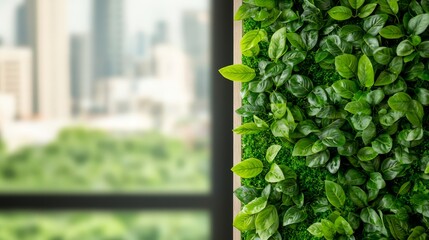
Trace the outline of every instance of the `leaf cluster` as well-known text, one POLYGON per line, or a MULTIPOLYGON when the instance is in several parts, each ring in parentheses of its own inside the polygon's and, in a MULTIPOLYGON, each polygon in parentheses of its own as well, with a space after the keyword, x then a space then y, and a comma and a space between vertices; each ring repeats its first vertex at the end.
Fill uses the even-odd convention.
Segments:
MULTIPOLYGON (((266 56, 270 59, 260 58, 256 69, 242 65, 232 65, 219 70, 226 79, 243 82, 242 96, 246 104, 236 111, 239 115, 254 118, 233 130, 239 134, 256 134, 268 131, 275 137, 292 145, 292 156, 302 157, 309 168, 326 168, 333 176, 325 181, 325 195, 316 200, 310 200, 315 214, 322 214, 326 217, 308 226, 308 230, 313 236, 328 239, 392 239, 426 239, 429 225, 429 191, 427 187, 429 176, 429 156, 419 148, 427 138, 425 107, 429 106, 429 91, 427 82, 429 78, 429 1, 361 0, 322 1, 318 0, 290 1, 266 1, 248 0, 243 3, 236 15, 236 20, 251 19, 260 23, 260 28, 248 31, 241 40, 241 49, 245 57, 257 57, 261 54, 260 44, 265 41, 268 45, 266 56), (317 84, 304 67, 308 61, 318 65, 320 70, 334 70, 340 79, 330 84, 317 84), (261 12, 270 12, 265 19, 258 18, 261 12), (265 21, 276 18, 269 24, 265 21), (348 201, 352 207, 346 207, 348 201)), ((288 194, 276 186, 281 182, 288 181, 293 182, 298 177, 294 172, 291 178, 286 177, 293 171, 284 165, 277 165, 273 158, 281 148, 274 144, 267 151, 266 161, 251 159, 243 161, 231 170, 243 178, 254 178, 270 166, 265 179, 272 192, 282 196, 270 202, 270 198, 254 189, 255 196, 251 202, 242 201, 250 188, 239 197, 244 206, 234 226, 243 231, 254 231, 249 239, 282 239, 278 215, 284 216, 283 228, 304 221, 308 214, 301 209, 304 199, 297 201, 292 200, 303 194, 297 190, 288 194), (258 212, 247 210, 254 200, 258 203, 258 212), (291 206, 285 211, 279 212, 284 204, 283 196, 289 196, 286 206, 291 206)))

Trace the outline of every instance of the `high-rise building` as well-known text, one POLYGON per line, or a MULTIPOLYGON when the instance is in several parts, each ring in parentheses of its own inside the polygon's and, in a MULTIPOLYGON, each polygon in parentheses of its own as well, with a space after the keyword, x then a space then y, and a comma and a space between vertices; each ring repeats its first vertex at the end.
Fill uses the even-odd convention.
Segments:
POLYGON ((209 78, 210 71, 209 67, 210 65, 209 38, 210 40, 209 31, 209 16, 207 12, 201 11, 188 11, 183 13, 182 19, 183 33, 183 40, 185 52, 188 56, 191 62, 191 67, 193 72, 195 95, 198 100, 197 103, 206 104, 209 99, 209 87, 210 83, 209 78))
POLYGON ((71 39, 70 53, 71 73, 71 85, 72 107, 72 111, 74 115, 78 114, 89 113, 91 106, 91 100, 93 92, 93 86, 91 85, 92 74, 91 47, 91 43, 90 39, 88 35, 73 35, 71 39))
POLYGON ((123 15, 123 0, 94 0, 93 11, 93 21, 92 25, 93 39, 93 48, 94 76, 95 80, 98 80, 122 75, 124 71, 124 66, 123 61, 124 55, 123 44, 124 40, 123 15))
POLYGON ((28 118, 32 116, 32 75, 33 77, 32 68, 32 56, 30 48, 0 48, 0 94, 6 94, 12 97, 15 104, 16 114, 18 118, 28 118))
POLYGON ((69 45, 67 17, 67 0, 27 0, 29 23, 29 33, 30 45, 34 54, 34 110, 38 117, 45 119, 67 119, 70 114, 70 96, 69 65, 69 45))
POLYGON ((29 18, 28 6, 26 3, 22 3, 17 9, 16 13, 16 17, 15 24, 16 24, 15 29, 15 42, 17 46, 28 46, 30 45, 29 32, 29 23, 30 25, 29 18))

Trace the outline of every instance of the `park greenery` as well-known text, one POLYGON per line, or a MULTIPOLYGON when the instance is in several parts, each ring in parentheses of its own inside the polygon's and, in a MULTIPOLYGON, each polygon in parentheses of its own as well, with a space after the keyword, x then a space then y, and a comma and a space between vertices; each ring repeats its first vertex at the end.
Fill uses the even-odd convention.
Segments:
POLYGON ((225 78, 242 83, 242 106, 235 111, 242 116, 243 124, 234 129, 235 133, 243 135, 242 146, 243 160, 231 169, 241 177, 243 186, 235 190, 235 195, 244 205, 232 224, 242 232, 242 238, 247 240, 358 239, 397 239, 401 240, 428 239, 429 217, 429 166, 428 117, 425 113, 429 104, 429 0, 385 0, 244 0, 235 15, 235 20, 243 20, 244 34, 240 43, 243 63, 224 67, 219 71, 225 78))

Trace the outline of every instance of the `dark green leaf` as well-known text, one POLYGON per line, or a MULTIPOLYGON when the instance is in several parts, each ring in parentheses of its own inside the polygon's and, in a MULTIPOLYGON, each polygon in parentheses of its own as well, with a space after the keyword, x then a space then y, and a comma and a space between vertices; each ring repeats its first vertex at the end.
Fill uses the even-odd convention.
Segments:
POLYGON ((306 56, 306 52, 302 51, 293 50, 288 52, 283 56, 282 61, 287 64, 287 63, 291 63, 294 65, 296 65, 300 63, 305 60, 306 56))
POLYGON ((345 107, 343 108, 347 111, 353 114, 359 114, 370 115, 371 113, 371 108, 369 104, 364 100, 360 100, 358 101, 354 101, 347 103, 345 107))
POLYGON ((371 173, 370 174, 370 178, 367 183, 367 185, 366 185, 368 189, 380 190, 384 188, 386 185, 386 183, 383 178, 381 174, 382 173, 377 172, 373 172, 371 173))
POLYGON ((250 178, 254 177, 258 175, 262 172, 263 168, 263 165, 261 161, 255 158, 250 158, 241 162, 236 165, 231 169, 234 173, 243 178, 250 178))
POLYGON ((387 222, 390 232, 394 238, 399 240, 403 240, 407 239, 408 235, 408 231, 409 231, 407 223, 398 219, 393 215, 386 215, 385 218, 387 222))
POLYGON ((243 82, 248 82, 254 79, 256 75, 255 70, 247 66, 240 64, 234 64, 236 65, 232 65, 225 67, 221 68, 219 71, 224 78, 234 81, 243 82))
POLYGON ((367 223, 378 227, 382 227, 383 225, 382 221, 380 217, 375 210, 369 207, 362 209, 360 216, 361 220, 365 223, 367 223))
POLYGON ((363 130, 362 135, 362 139, 365 145, 369 144, 372 139, 376 136, 376 129, 375 124, 371 122, 366 129, 363 130))
POLYGON ((332 159, 326 166, 328 170, 331 174, 335 174, 339 170, 341 161, 340 160, 340 156, 337 155, 336 157, 332 158, 332 159))
POLYGON ((306 47, 300 35, 296 33, 294 33, 288 32, 290 33, 286 33, 287 40, 291 43, 290 44, 298 50, 305 50, 306 48, 306 47))
POLYGON ((330 153, 327 149, 326 151, 320 152, 306 157, 306 165, 311 168, 316 168, 321 167, 327 165, 325 164, 329 161, 330 155, 330 153))
POLYGON ((328 147, 337 147, 341 146, 345 144, 346 140, 344 133, 341 130, 337 129, 331 128, 322 132, 320 136, 319 137, 322 141, 322 143, 328 147))
POLYGON ((377 86, 383 86, 388 85, 392 83, 397 79, 397 75, 394 74, 390 72, 386 71, 382 71, 378 77, 374 85, 377 86))
POLYGON ((311 31, 302 31, 300 35, 301 35, 302 40, 304 43, 306 47, 307 52, 308 51, 314 48, 316 45, 317 44, 319 35, 318 36, 318 31, 313 30, 311 31))
POLYGON ((398 56, 407 56, 414 52, 414 46, 412 44, 409 40, 405 40, 401 42, 400 42, 398 46, 397 47, 396 52, 398 56))
POLYGON ((427 106, 429 105, 429 90, 428 90, 424 88, 417 88, 415 91, 417 98, 417 99, 422 105, 427 106))
POLYGON ((397 177, 399 174, 404 168, 402 164, 397 160, 392 158, 386 158, 382 163, 381 167, 381 171, 385 180, 391 180, 397 177))
POLYGON ((355 205, 360 208, 362 208, 368 206, 368 197, 366 193, 359 187, 355 186, 351 186, 349 189, 349 194, 350 198, 355 205))
POLYGON ((410 19, 407 26, 407 29, 409 33, 414 35, 418 35, 424 32, 429 25, 429 14, 427 13, 423 14, 420 14, 410 19))
POLYGON ((294 206, 290 208, 286 211, 286 212, 283 219, 283 226, 287 226, 293 224, 299 223, 304 221, 307 217, 307 212, 306 214, 305 209, 301 209, 295 206, 294 206))
POLYGON ((372 116, 363 115, 359 114, 355 115, 354 114, 351 118, 351 122, 353 126, 356 130, 361 131, 367 128, 371 122, 372 120, 372 116))
POLYGON ((353 9, 358 9, 364 4, 365 0, 348 0, 348 1, 350 5, 353 9))
POLYGON ((346 25, 342 27, 339 32, 339 36, 344 40, 351 43, 361 41, 364 35, 364 32, 359 26, 355 25, 346 25))
POLYGON ((377 63, 384 65, 385 65, 389 64, 393 57, 393 50, 390 48, 384 47, 380 47, 376 49, 375 49, 373 53, 374 59, 377 63))
POLYGON ((315 141, 313 139, 309 138, 301 138, 295 145, 292 154, 292 156, 308 156, 314 154, 312 151, 312 147, 315 141))
POLYGON ((332 85, 332 86, 336 93, 340 95, 340 96, 344 98, 351 99, 353 96, 358 90, 358 88, 355 82, 350 80, 340 80, 336 82, 332 85))
POLYGON ((354 169, 349 169, 345 175, 346 183, 350 185, 361 185, 365 183, 366 182, 366 178, 365 175, 358 171, 354 169))
POLYGON ((234 191, 234 195, 244 204, 247 204, 258 196, 258 192, 254 188, 243 186, 241 186, 234 191))
POLYGON ((401 186, 398 192, 399 195, 403 195, 407 194, 410 190, 412 186, 412 185, 411 181, 408 181, 403 184, 401 186))
POLYGON ((336 183, 331 181, 325 180, 325 193, 327 197, 329 202, 335 207, 338 208, 342 208, 345 202, 346 198, 344 191, 340 185, 336 183))
POLYGON ((366 100, 369 104, 374 105, 378 105, 384 99, 385 95, 383 90, 379 89, 369 92, 366 96, 366 100))
POLYGON ((372 147, 372 149, 378 153, 379 154, 386 154, 390 152, 392 148, 393 144, 393 141, 389 134, 381 134, 371 143, 372 147))
POLYGON ((313 84, 311 80, 308 77, 300 75, 295 74, 289 79, 287 87, 288 89, 294 96, 299 97, 304 97, 308 95, 312 90, 313 88, 313 84))
POLYGON ((334 7, 328 11, 328 13, 331 17, 332 18, 336 20, 341 21, 346 20, 352 17, 352 13, 351 9, 348 8, 343 6, 336 6, 334 7))
POLYGON ((412 103, 412 99, 411 98, 408 94, 403 92, 399 92, 390 97, 388 101, 388 104, 390 108, 396 111, 402 112, 404 113, 408 111, 412 103))
POLYGON ((373 36, 376 36, 384 26, 388 18, 388 15, 384 14, 377 14, 369 17, 365 18, 363 25, 363 29, 369 34, 373 36))
POLYGON ((416 127, 421 127, 423 123, 424 110, 423 107, 420 102, 416 101, 417 100, 412 100, 410 105, 408 106, 410 107, 407 113, 406 112, 406 117, 409 121, 411 123, 416 127))
POLYGON ((421 57, 425 58, 429 58, 429 41, 425 41, 423 42, 418 46, 418 50, 421 57))

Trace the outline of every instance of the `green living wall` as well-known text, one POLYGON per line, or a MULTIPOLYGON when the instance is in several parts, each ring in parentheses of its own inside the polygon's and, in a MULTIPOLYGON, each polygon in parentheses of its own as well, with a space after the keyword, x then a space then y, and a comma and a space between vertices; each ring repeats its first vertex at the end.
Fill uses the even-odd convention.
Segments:
POLYGON ((242 116, 243 124, 233 131, 243 135, 242 142, 243 160, 231 169, 241 177, 243 186, 235 190, 235 195, 242 203, 242 209, 234 220, 234 226, 241 231, 243 240, 289 239, 428 239, 429 215, 429 147, 428 138, 429 74, 429 1, 365 0, 306 0, 302 1, 246 0, 235 14, 235 20, 243 20, 244 32, 240 45, 244 63, 223 67, 219 72, 227 79, 244 83, 241 92, 243 105, 235 111, 242 116))

